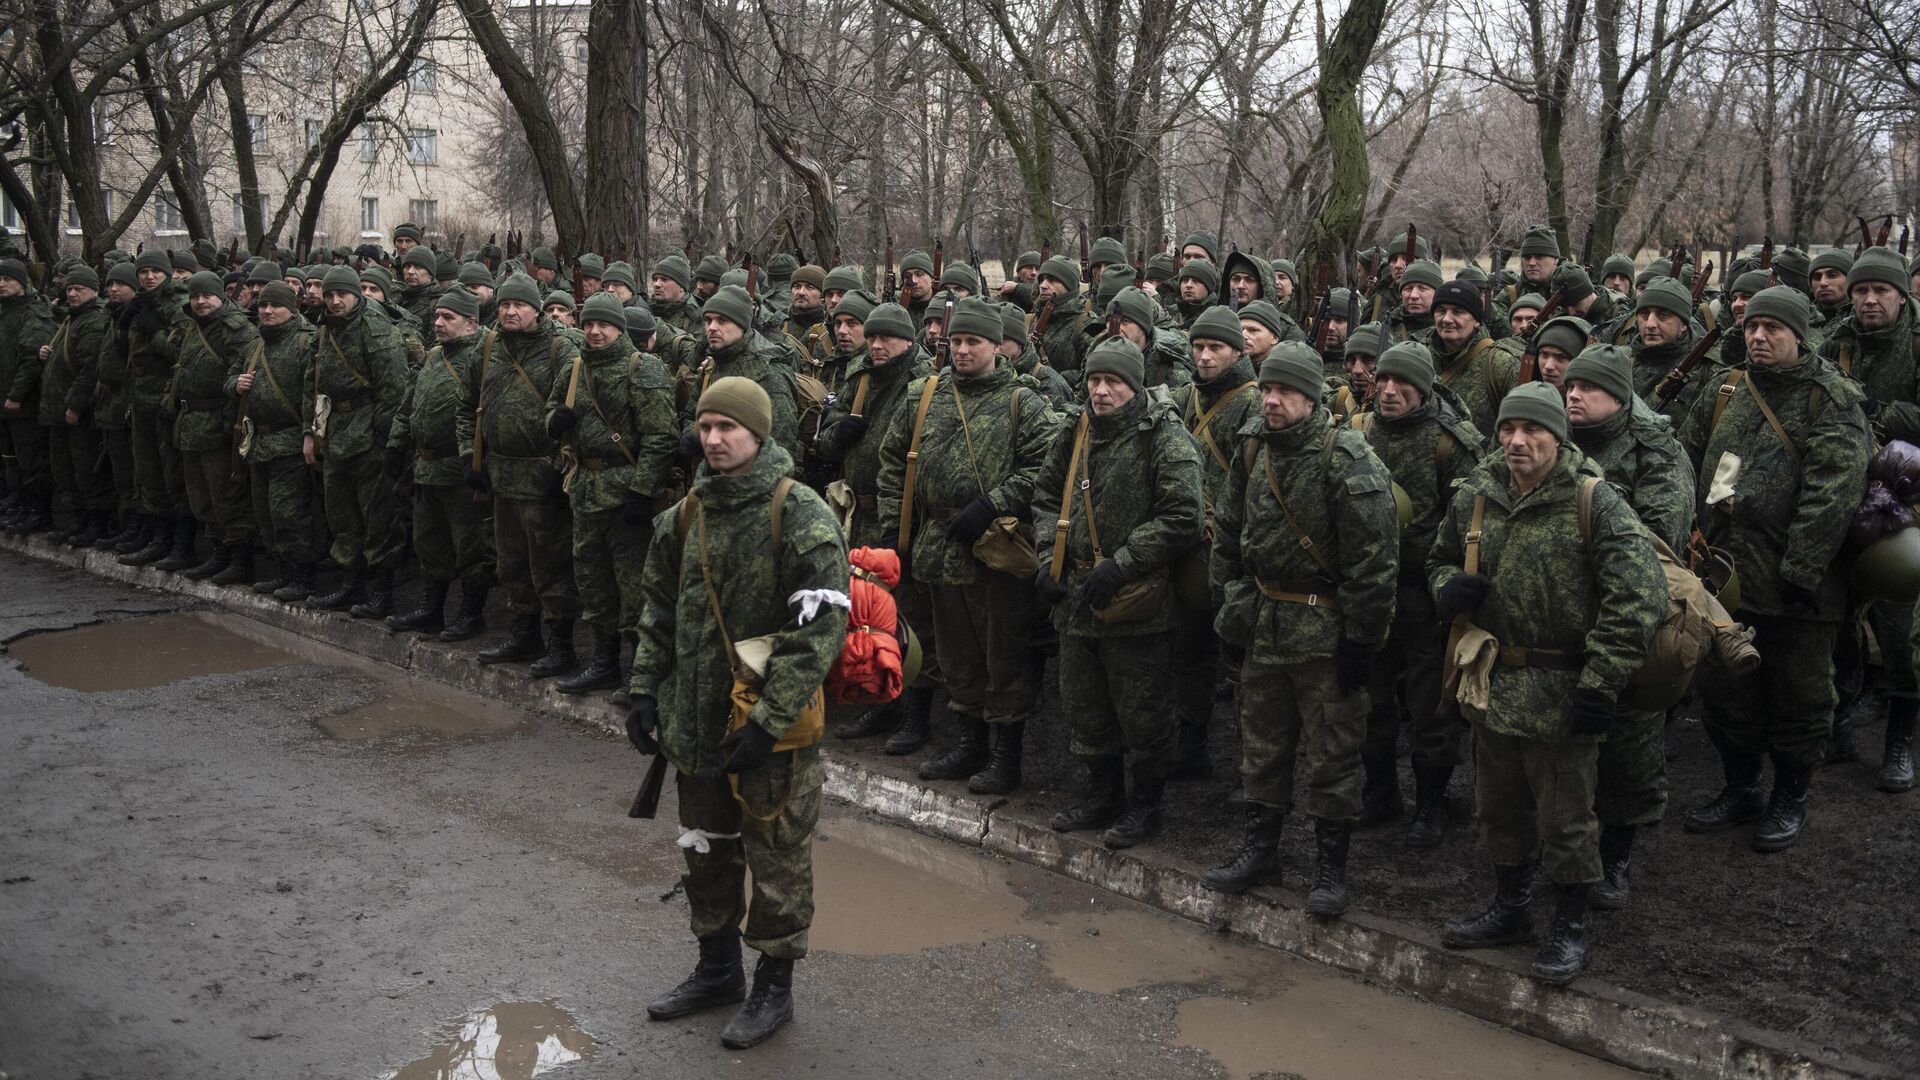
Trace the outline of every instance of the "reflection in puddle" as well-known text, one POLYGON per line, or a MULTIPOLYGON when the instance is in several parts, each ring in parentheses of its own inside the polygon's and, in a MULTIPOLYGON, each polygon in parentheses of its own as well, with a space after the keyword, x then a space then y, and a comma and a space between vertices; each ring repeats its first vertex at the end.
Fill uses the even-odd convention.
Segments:
POLYGON ((300 662, 297 655, 250 639, 223 627, 221 616, 186 613, 172 613, 26 636, 6 645, 7 654, 20 662, 26 674, 48 685, 87 692, 107 692, 152 688, 198 676, 229 673, 300 662))
POLYGON ((567 1012, 548 1003, 504 1003, 462 1019, 457 1032, 442 1040, 429 1055, 386 1075, 385 1080, 528 1080, 555 1068, 593 1057, 594 1039, 582 1031, 567 1012))
POLYGON ((511 733, 525 726, 523 714, 472 695, 429 684, 411 681, 396 684, 390 692, 351 711, 318 719, 318 726, 333 738, 350 742, 376 741, 404 735, 422 735, 439 739, 483 738, 511 733))

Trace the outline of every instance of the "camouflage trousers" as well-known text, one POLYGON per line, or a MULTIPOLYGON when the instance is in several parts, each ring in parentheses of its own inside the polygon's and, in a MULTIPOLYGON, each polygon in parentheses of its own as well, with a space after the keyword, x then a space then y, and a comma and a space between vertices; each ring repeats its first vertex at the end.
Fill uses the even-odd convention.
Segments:
POLYGON ((1177 724, 1171 709, 1171 675, 1168 634, 1160 633, 1129 636, 1097 637, 1063 633, 1059 635, 1059 691, 1071 730, 1070 750, 1077 758, 1126 756, 1129 773, 1136 776, 1162 774, 1173 752, 1177 724))
POLYGON ((1813 768, 1825 758, 1835 703, 1833 653, 1839 624, 1743 612, 1741 616, 1755 631, 1754 644, 1763 659, 1757 672, 1737 678, 1716 665, 1702 664, 1696 678, 1708 733, 1717 746, 1755 754, 1771 753, 1790 764, 1813 768))
POLYGON ((102 428, 97 431, 104 448, 104 461, 107 472, 107 508, 116 509, 123 520, 140 510, 136 484, 131 433, 128 428, 102 428))
POLYGON ((63 421, 47 427, 50 468, 55 492, 75 513, 111 510, 115 504, 110 472, 104 459, 100 434, 89 424, 68 425, 63 421))
POLYGON ((1468 724, 1450 709, 1447 718, 1440 715, 1444 644, 1448 632, 1439 622, 1393 622, 1388 638, 1374 660, 1369 688, 1370 708, 1364 754, 1371 760, 1395 760, 1402 723, 1407 727, 1412 760, 1425 765, 1452 767, 1462 762, 1462 743, 1468 724))
POLYGON ((492 501, 497 578, 508 594, 511 612, 519 616, 539 614, 549 619, 574 619, 580 611, 571 564, 571 508, 562 500, 523 500, 495 496, 492 501))
POLYGON ((476 578, 491 580, 494 574, 493 530, 486 503, 475 502, 472 492, 463 485, 413 485, 412 494, 413 547, 421 566, 422 577, 429 582, 441 583, 476 578))
POLYGON ((282 567, 311 565, 318 562, 324 551, 321 521, 315 502, 315 477, 302 457, 296 454, 267 461, 249 463, 249 492, 255 527, 263 548, 281 562, 282 567))
POLYGON ((1519 865, 1529 862, 1538 850, 1546 879, 1560 885, 1591 883, 1602 878, 1597 842, 1598 823, 1593 809, 1599 741, 1577 736, 1564 741, 1548 741, 1498 733, 1481 726, 1475 730, 1475 790, 1476 816, 1485 845, 1495 865, 1519 865))
POLYGON ((1879 652, 1880 662, 1873 685, 1892 696, 1909 698, 1920 696, 1909 642, 1913 626, 1914 605, 1877 601, 1869 605, 1865 613, 1866 626, 1872 633, 1879 652))
POLYGON ((1176 717, 1178 745, 1183 748, 1205 746, 1212 719, 1220 666, 1220 641, 1213 625, 1216 611, 1191 609, 1176 603, 1173 607, 1169 639, 1171 658, 1171 707, 1176 717))
POLYGON ((141 511, 152 515, 181 516, 189 511, 179 450, 174 448, 171 438, 172 418, 162 413, 157 405, 149 407, 136 403, 131 413, 131 439, 136 488, 141 511))
POLYGON ((229 448, 215 450, 180 452, 189 506, 195 519, 201 522, 208 537, 231 543, 253 541, 255 531, 246 477, 236 479, 232 472, 232 454, 229 448))
POLYGON ((1613 730, 1607 734, 1598 751, 1595 802, 1595 814, 1602 825, 1651 826, 1663 821, 1668 801, 1666 770, 1666 713, 1662 711, 1626 710, 1613 730))
POLYGON ((1036 687, 1029 647, 1033 609, 1030 583, 1007 574, 983 570, 972 585, 929 585, 931 611, 940 668, 949 693, 951 711, 959 715, 984 719, 991 724, 1022 720, 1034 704, 1036 687))
POLYGON ((20 418, 8 417, 3 424, 11 444, 10 487, 34 495, 46 495, 52 492, 48 455, 47 429, 27 415, 24 407, 20 418))
POLYGON ((677 773, 680 829, 707 834, 709 851, 682 848, 688 871, 684 879, 694 936, 701 937, 744 924, 746 945, 776 959, 803 959, 814 909, 811 845, 822 802, 823 771, 817 746, 776 754, 767 766, 737 775, 739 802, 727 776, 698 777, 677 773), (751 901, 747 896, 747 874, 752 873, 751 901))
POLYGON ((573 569, 580 605, 581 619, 599 633, 617 631, 633 634, 637 626, 641 604, 641 580, 652 531, 650 518, 629 524, 623 507, 587 512, 576 507, 573 511, 572 530, 573 569))
POLYGON ((385 473, 383 451, 371 450, 348 456, 330 454, 322 458, 323 508, 332 537, 331 556, 343 570, 396 570, 403 560, 404 524, 395 504, 393 483, 385 473))
POLYGON ((1289 810, 1293 805, 1296 752, 1304 755, 1308 781, 1306 812, 1315 819, 1352 823, 1360 813, 1363 773, 1361 751, 1366 732, 1368 700, 1364 691, 1342 696, 1337 687, 1332 660, 1321 658, 1283 664, 1264 663, 1249 657, 1241 671, 1239 710, 1242 739, 1241 775, 1248 801, 1289 810))

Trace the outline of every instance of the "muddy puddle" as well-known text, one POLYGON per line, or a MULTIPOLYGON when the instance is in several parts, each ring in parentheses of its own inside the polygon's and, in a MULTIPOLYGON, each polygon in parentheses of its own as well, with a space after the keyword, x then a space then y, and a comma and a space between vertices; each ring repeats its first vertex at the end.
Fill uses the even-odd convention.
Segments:
POLYGON ((347 712, 319 718, 316 723, 325 734, 344 742, 371 742, 403 738, 422 738, 432 741, 469 740, 499 737, 525 730, 526 717, 517 711, 479 697, 415 679, 405 679, 390 684, 378 698, 347 712))
POLYGON ((552 1003, 503 1003, 466 1017, 446 1027, 429 1054, 383 1076, 383 1080, 527 1080, 594 1056, 594 1039, 579 1028, 570 1014, 552 1003))
POLYGON ((53 686, 85 692, 111 692, 151 688, 201 676, 230 673, 301 662, 300 655, 235 632, 222 623, 235 617, 196 613, 170 613, 26 636, 6 645, 6 655, 19 662, 26 675, 53 686))

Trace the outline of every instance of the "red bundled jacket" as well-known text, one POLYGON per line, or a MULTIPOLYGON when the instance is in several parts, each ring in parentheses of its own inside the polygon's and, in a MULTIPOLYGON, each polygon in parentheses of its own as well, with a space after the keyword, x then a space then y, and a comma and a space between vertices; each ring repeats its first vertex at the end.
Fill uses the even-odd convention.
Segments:
POLYGON ((903 688, 903 663, 901 645, 898 638, 897 609, 890 591, 901 579, 899 554, 889 549, 863 547, 852 550, 849 561, 852 573, 849 589, 851 605, 843 650, 828 674, 826 685, 829 700, 839 704, 882 704, 897 699, 903 688))

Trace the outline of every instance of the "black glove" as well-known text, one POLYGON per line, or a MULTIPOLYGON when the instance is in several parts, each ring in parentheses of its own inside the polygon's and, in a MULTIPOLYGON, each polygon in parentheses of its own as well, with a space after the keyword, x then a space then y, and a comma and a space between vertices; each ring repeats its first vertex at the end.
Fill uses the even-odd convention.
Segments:
POLYGON ((1869 420, 1874 417, 1882 404, 1873 398, 1868 398, 1861 403, 1861 407, 1864 414, 1869 420))
POLYGON ((732 731, 722 739, 721 748, 728 753, 723 769, 728 773, 739 773, 751 771, 765 765, 771 759, 776 738, 757 724, 749 722, 732 731))
POLYGON ((658 707, 654 697, 636 696, 631 699, 626 722, 626 729, 629 740, 643 755, 651 756, 659 753, 659 747, 654 735, 658 725, 658 707))
POLYGON ((678 461, 690 474, 703 457, 700 438, 696 429, 689 429, 680 436, 677 454, 678 461))
POLYGON ((1366 687, 1370 678, 1372 665, 1377 651, 1375 646, 1354 641, 1343 636, 1337 642, 1333 658, 1337 687, 1344 696, 1350 696, 1366 687))
POLYGON ((470 463, 466 469, 464 480, 465 486, 469 489, 476 492, 487 492, 490 488, 488 477, 484 471, 474 469, 470 463))
POLYGON ((551 438, 558 441, 577 426, 579 418, 576 410, 566 405, 561 405, 554 408, 546 422, 546 430, 551 438))
POLYGON ((388 447, 385 452, 385 460, 384 464, 386 475, 391 479, 398 480, 405 470, 406 460, 405 452, 401 448, 395 447, 388 447))
POLYGON ((1440 616, 1443 622, 1450 622, 1457 616, 1470 613, 1476 610, 1484 600, 1491 586, 1490 578, 1482 574, 1460 573, 1449 579, 1439 592, 1437 602, 1440 616))
POLYGON ((1050 604, 1066 597, 1069 592, 1067 586, 1054 580, 1050 563, 1041 563, 1033 580, 1035 588, 1041 599, 1050 604))
POLYGON ((653 515, 653 503, 649 497, 638 494, 630 494, 622 507, 623 522, 631 527, 640 527, 649 523, 653 515))
POLYGON ((1572 694, 1568 709, 1568 719, 1571 730, 1576 734, 1603 735, 1611 731, 1617 722, 1620 709, 1616 703, 1607 700, 1599 689, 1588 687, 1577 687, 1572 694))
POLYGON ((858 442, 868 430, 869 426, 867 418, 861 415, 849 414, 836 422, 833 431, 833 438, 838 447, 843 451, 858 442))
POLYGON ((1779 590, 1782 601, 1791 609, 1799 609, 1806 613, 1818 612, 1819 600, 1816 591, 1798 585, 1790 581, 1782 580, 1779 590))
POLYGON ((550 474, 546 487, 545 495, 546 501, 551 502, 565 503, 567 499, 564 474, 556 469, 550 474))
POLYGON ((950 522, 947 533, 950 538, 971 545, 980 538, 998 515, 993 506, 983 495, 968 503, 950 522))
POLYGON ((131 319, 133 327, 144 334, 151 335, 159 331, 163 325, 162 317, 157 305, 143 298, 139 298, 136 302, 131 319))
POLYGON ((1107 559, 1098 564, 1084 579, 1082 597, 1085 606, 1093 610, 1103 609, 1111 603, 1115 595, 1125 582, 1123 572, 1114 559, 1107 559))

